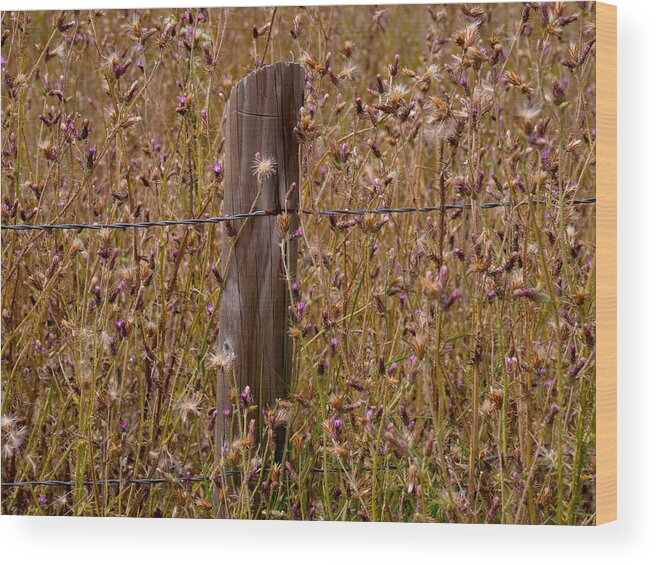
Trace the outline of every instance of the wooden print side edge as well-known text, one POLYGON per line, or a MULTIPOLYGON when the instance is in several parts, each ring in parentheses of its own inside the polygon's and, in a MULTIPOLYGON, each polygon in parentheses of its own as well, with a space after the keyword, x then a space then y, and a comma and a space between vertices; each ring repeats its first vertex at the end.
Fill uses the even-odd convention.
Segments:
POLYGON ((616 520, 617 516, 617 7, 597 2, 596 7, 596 97, 597 113, 596 182, 597 212, 596 241, 597 266, 596 297, 597 304, 596 385, 596 525, 616 520))

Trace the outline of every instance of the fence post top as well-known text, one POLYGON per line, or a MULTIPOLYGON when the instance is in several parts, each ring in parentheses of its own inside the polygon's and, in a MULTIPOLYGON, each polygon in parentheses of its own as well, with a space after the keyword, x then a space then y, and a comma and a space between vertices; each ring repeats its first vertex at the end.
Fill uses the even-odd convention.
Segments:
POLYGON ((299 108, 302 104, 305 84, 305 72, 303 67, 299 62, 285 61, 281 61, 263 66, 251 72, 239 80, 231 89, 229 103, 231 111, 242 115, 265 118, 292 117, 296 118, 299 108))

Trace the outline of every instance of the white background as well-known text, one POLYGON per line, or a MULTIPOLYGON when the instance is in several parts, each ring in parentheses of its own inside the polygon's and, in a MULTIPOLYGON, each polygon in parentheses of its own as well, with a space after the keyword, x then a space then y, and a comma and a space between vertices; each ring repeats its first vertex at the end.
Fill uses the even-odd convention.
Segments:
MULTIPOLYGON (((595 528, 381 524, 366 524, 78 518, 46 518, 0 517, 0 554, 6 563, 158 563, 274 563, 281 562, 344 563, 359 562, 516 564, 527 560, 530 564, 609 563, 656 563, 655 427, 654 410, 656 395, 654 312, 656 289, 654 236, 656 225, 654 194, 656 173, 656 125, 654 121, 656 33, 656 3, 645 0, 614 0, 618 6, 619 72, 619 317, 619 521, 595 528)), ((38 9, 187 6, 218 5, 217 0, 162 0, 112 1, 0 1, 1 10, 38 9)), ((263 4, 234 0, 227 4, 263 4)), ((269 0, 277 5, 302 3, 269 0)), ((311 0, 312 4, 339 3, 311 0)))

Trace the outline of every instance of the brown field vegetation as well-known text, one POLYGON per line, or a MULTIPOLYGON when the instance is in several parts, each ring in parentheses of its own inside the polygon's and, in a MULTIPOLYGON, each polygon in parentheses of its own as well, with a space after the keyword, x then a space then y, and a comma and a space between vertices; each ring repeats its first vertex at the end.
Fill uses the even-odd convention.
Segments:
POLYGON ((244 391, 233 390, 234 408, 222 415, 215 411, 216 380, 230 374, 230 361, 216 349, 223 266, 220 259, 223 226, 2 233, 2 481, 67 480, 73 485, 2 488, 2 512, 16 514, 213 517, 212 490, 216 483, 225 516, 239 518, 592 524, 595 516, 595 205, 573 205, 570 201, 595 195, 595 15, 593 2, 427 6, 285 8, 6 13, 2 15, 2 224, 117 222, 219 216, 223 213, 225 108, 233 83, 262 64, 291 59, 303 63, 308 83, 297 130, 301 146, 300 203, 303 210, 468 204, 472 208, 423 213, 327 217, 301 213, 299 231, 279 235, 298 239, 298 272, 290 281, 290 335, 295 347, 290 395, 263 416, 262 438, 249 434, 246 414, 261 410, 244 391), (234 440, 215 468, 213 432, 217 417, 230 419, 234 440), (280 421, 289 427, 284 458, 276 462, 269 432, 280 421), (128 483, 131 478, 172 479, 154 486, 128 483), (485 202, 508 202, 508 206, 481 210, 485 202), (212 475, 213 480, 173 480, 212 475), (223 474, 238 469, 241 480, 223 474))

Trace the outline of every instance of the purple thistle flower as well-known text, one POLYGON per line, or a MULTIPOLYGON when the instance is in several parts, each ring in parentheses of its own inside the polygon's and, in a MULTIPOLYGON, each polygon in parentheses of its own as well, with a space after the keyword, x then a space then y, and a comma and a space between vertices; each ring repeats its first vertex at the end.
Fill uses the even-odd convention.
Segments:
POLYGON ((119 425, 122 432, 127 432, 129 427, 128 422, 125 420, 121 418, 119 420, 119 425))
POLYGON ((442 265, 439 272, 438 277, 438 281, 437 281, 440 288, 441 290, 445 285, 448 272, 446 265, 442 265))
POLYGON ((91 146, 87 149, 87 157, 86 164, 88 169, 92 169, 95 163, 96 151, 95 147, 91 146))
POLYGON ((507 357, 506 356, 505 361, 506 370, 509 376, 512 377, 514 372, 514 368, 517 363, 517 358, 515 357, 507 357))
POLYGON ((334 439, 337 441, 339 440, 341 434, 341 430, 343 425, 343 420, 340 418, 335 418, 331 419, 330 423, 332 430, 334 439))
POLYGON ((124 75, 127 70, 132 63, 131 59, 127 59, 124 64, 116 64, 115 63, 113 71, 114 70, 115 79, 120 79, 120 77, 124 75))
POLYGON ((38 497, 38 501, 40 505, 44 506, 47 504, 47 500, 46 496, 42 495, 39 495, 38 497))
POLYGON ((299 293, 300 287, 300 283, 298 280, 291 282, 291 292, 295 295, 297 295, 299 293))
POLYGON ((517 289, 512 293, 516 297, 522 297, 530 299, 535 299, 538 297, 539 293, 538 289, 533 287, 528 288, 521 288, 517 289))
POLYGON ((244 390, 240 392, 240 397, 242 404, 244 407, 248 407, 252 405, 253 403, 253 398, 249 386, 246 386, 244 390))
POLYGON ((585 365, 586 359, 584 358, 580 358, 569 368, 568 372, 569 376, 573 378, 577 377, 585 365))
POLYGON ((345 163, 348 159, 350 155, 350 152, 348 144, 344 143, 339 146, 339 148, 338 161, 341 163, 345 163))
POLYGON ((555 105, 560 105, 565 99, 565 85, 559 81, 555 80, 553 83, 552 90, 553 97, 555 105))
POLYGON ((92 291, 96 304, 99 304, 101 300, 101 289, 99 286, 95 286, 92 291))
POLYGON ((495 287, 490 289, 486 290, 484 294, 486 300, 489 301, 493 300, 494 298, 498 296, 498 291, 495 287))
POLYGON ((121 338, 125 337, 127 334, 127 329, 125 321, 121 319, 118 319, 115 323, 115 329, 116 327, 118 337, 121 338))
POLYGON ((447 310, 448 309, 455 303, 457 299, 461 297, 462 293, 463 292, 459 289, 455 289, 451 294, 444 302, 442 306, 443 310, 447 310))
POLYGON ((191 105, 192 101, 192 97, 184 95, 176 96, 176 100, 178 104, 175 109, 176 113, 183 115, 188 111, 191 105))

